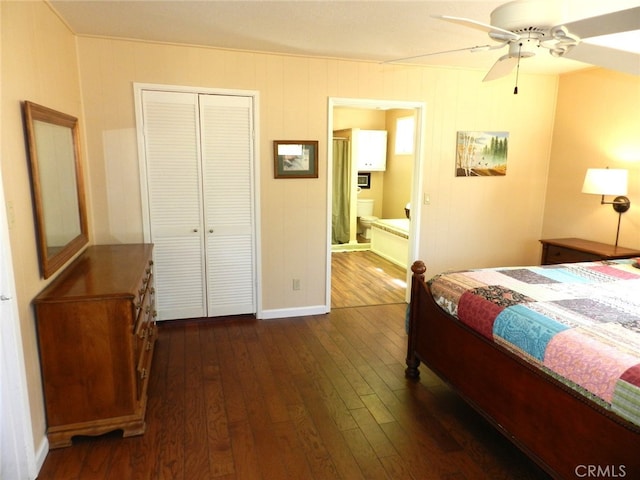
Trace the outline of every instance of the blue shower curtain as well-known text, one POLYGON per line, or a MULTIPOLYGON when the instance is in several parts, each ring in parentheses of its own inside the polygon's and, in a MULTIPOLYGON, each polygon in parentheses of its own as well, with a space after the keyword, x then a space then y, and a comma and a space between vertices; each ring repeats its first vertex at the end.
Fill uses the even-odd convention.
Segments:
POLYGON ((350 152, 349 141, 345 139, 333 139, 333 178, 332 213, 332 244, 338 244, 349 243, 350 237, 350 219, 351 185, 351 156, 350 152))

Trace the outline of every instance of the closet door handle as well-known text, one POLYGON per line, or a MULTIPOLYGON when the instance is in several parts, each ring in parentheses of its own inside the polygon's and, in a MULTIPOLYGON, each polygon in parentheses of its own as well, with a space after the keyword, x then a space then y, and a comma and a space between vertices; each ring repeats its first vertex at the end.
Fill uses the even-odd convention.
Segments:
POLYGON ((198 231, 197 227, 196 229, 195 227, 193 230, 194 233, 197 233, 198 231))
POLYGON ((214 229, 209 229, 209 233, 213 233, 214 231, 214 229))

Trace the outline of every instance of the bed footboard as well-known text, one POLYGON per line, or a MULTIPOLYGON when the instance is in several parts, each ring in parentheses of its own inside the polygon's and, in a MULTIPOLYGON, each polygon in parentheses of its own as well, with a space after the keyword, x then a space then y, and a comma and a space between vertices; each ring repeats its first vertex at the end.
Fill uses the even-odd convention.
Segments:
POLYGON ((426 265, 420 260, 414 262, 411 268, 413 272, 411 286, 411 300, 409 306, 409 319, 407 327, 408 341, 405 376, 409 379, 419 379, 419 369, 420 361, 416 353, 415 346, 415 341, 418 333, 414 331, 418 323, 418 318, 422 310, 421 306, 425 288, 425 279, 426 265))

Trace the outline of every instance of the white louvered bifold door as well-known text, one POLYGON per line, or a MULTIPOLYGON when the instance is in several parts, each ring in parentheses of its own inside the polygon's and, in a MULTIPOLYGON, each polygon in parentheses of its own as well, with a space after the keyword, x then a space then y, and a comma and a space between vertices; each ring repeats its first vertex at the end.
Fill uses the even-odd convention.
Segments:
POLYGON ((205 221, 208 316, 214 316, 255 313, 255 272, 253 175, 252 126, 252 98, 237 96, 200 95, 201 138, 205 221))
POLYGON ((206 293, 204 253, 203 218, 201 182, 198 95, 190 93, 143 91, 143 112, 148 202, 151 240, 154 245, 154 271, 156 295, 156 308, 159 320, 200 317, 206 316, 206 293))

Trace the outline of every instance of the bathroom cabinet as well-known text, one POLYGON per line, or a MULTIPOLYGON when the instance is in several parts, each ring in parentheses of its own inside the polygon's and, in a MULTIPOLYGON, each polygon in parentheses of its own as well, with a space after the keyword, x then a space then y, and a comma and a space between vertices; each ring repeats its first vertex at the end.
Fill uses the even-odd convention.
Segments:
POLYGON ((386 171, 387 145, 387 131, 381 130, 373 130, 353 129, 353 151, 356 159, 356 163, 358 171, 370 172, 375 171, 386 171))

